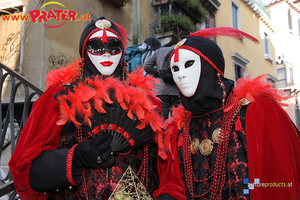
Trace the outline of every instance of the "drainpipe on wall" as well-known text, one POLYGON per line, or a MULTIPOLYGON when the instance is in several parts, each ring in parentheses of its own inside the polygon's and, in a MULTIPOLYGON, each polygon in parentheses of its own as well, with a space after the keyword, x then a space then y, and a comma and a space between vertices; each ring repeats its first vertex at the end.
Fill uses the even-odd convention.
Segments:
POLYGON ((137 40, 138 44, 141 44, 141 34, 140 19, 140 0, 137 0, 137 36, 138 42, 137 40))
MULTIPOLYGON (((297 95, 295 96, 296 100, 295 108, 296 120, 296 125, 299 130, 300 128, 300 107, 297 99, 297 95)), ((299 90, 297 93, 298 95, 299 90)))
MULTIPOLYGON (((24 75, 24 58, 26 42, 26 34, 28 33, 26 33, 30 27, 28 26, 32 23, 30 22, 22 22, 22 29, 21 38, 20 55, 19 72, 22 75, 24 75)), ((26 12, 27 14, 27 10, 29 5, 24 3, 23 5, 23 9, 22 13, 24 16, 26 12)))

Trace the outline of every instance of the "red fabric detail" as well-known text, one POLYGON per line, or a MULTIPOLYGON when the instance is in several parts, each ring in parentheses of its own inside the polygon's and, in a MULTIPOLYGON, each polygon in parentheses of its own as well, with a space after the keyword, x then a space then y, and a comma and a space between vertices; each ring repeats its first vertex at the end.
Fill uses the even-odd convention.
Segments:
POLYGON ((109 129, 115 131, 116 129, 116 125, 114 124, 109 124, 109 129))
POLYGON ((94 135, 100 132, 100 130, 99 126, 96 126, 92 131, 92 132, 94 135))
POLYGON ((127 141, 130 137, 131 136, 127 133, 129 132, 124 131, 123 135, 127 141))
POLYGON ((70 150, 67 156, 67 170, 66 168, 67 172, 67 178, 70 183, 75 186, 79 185, 78 183, 77 185, 73 179, 72 172, 72 168, 73 154, 75 149, 78 144, 75 144, 70 150))
POLYGON ((107 36, 105 28, 103 29, 102 42, 103 43, 107 43, 107 36))
POLYGON ((131 139, 128 141, 130 144, 130 146, 134 146, 134 144, 135 144, 133 139, 131 139))
POLYGON ((240 119, 240 116, 238 115, 235 128, 235 131, 242 131, 243 130, 240 119))
POLYGON ((157 167, 160 180, 160 184, 159 189, 155 190, 153 193, 153 197, 154 199, 158 197, 160 195, 167 193, 171 196, 179 200, 186 200, 186 194, 184 182, 182 178, 182 175, 180 170, 178 157, 177 154, 177 142, 178 130, 176 126, 176 123, 171 123, 170 126, 173 126, 174 133, 173 131, 172 135, 175 136, 171 138, 171 150, 174 154, 174 156, 172 156, 169 151, 166 159, 165 160, 158 156, 158 160, 157 167))
POLYGON ((254 103, 249 104, 246 115, 246 129, 249 165, 249 181, 253 183, 254 178, 259 178, 261 183, 266 183, 270 184, 277 183, 292 183, 292 187, 255 187, 254 190, 250 190, 251 198, 253 200, 268 199, 283 199, 300 200, 300 159, 299 155, 300 149, 300 140, 294 126, 284 110, 279 105, 269 98, 261 96, 257 96, 254 103))
POLYGON ((257 39, 250 35, 244 32, 234 28, 230 27, 216 27, 214 28, 208 28, 200 30, 190 34, 190 35, 186 37, 199 37, 210 38, 222 36, 226 36, 234 38, 238 38, 242 39, 246 38, 252 40, 254 43, 259 44, 259 42, 257 39))
POLYGON ((32 161, 40 155, 43 151, 47 151, 57 149, 59 144, 62 128, 63 127, 55 124, 58 118, 59 106, 55 99, 52 96, 65 88, 59 85, 55 85, 48 88, 44 94, 34 103, 31 113, 21 132, 19 141, 9 163, 10 170, 11 170, 14 183, 17 192, 22 200, 29 200, 36 199, 41 200, 46 199, 47 196, 42 193, 37 192, 31 189, 29 183, 29 172, 31 167, 32 161))
POLYGON ((117 132, 121 134, 122 132, 123 134, 124 129, 122 127, 118 127, 117 130, 117 132))
MULTIPOLYGON (((178 62, 179 60, 179 49, 178 47, 175 51, 174 60, 174 62, 178 62)), ((171 57, 172 57, 172 56, 171 55, 171 57)))
POLYGON ((108 130, 108 124, 104 124, 100 125, 101 129, 102 130, 108 130))
POLYGON ((182 135, 180 135, 178 141, 178 148, 182 147, 183 143, 183 139, 182 135))

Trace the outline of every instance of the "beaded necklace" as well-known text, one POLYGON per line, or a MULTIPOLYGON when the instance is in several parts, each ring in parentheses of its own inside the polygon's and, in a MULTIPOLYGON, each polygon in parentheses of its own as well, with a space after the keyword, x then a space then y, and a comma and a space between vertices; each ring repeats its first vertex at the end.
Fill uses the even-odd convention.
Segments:
MULTIPOLYGON (((192 112, 185 110, 184 115, 183 140, 183 148, 184 168, 186 179, 188 191, 190 193, 191 199, 204 197, 211 190, 211 199, 221 199, 221 193, 223 189, 225 182, 225 166, 227 157, 229 136, 231 131, 235 115, 238 113, 240 107, 237 105, 231 109, 227 112, 225 112, 222 120, 220 136, 220 143, 217 148, 216 159, 214 167, 214 173, 202 180, 196 180, 192 165, 192 154, 190 148, 189 142, 190 138, 189 133, 190 121, 192 117, 192 112), (201 182, 206 181, 211 178, 213 176, 213 179, 211 187, 205 190, 202 194, 198 195, 194 195, 194 182, 201 182)), ((230 105, 234 105, 234 99, 232 94, 230 94, 226 103, 225 107, 229 107, 230 105)))

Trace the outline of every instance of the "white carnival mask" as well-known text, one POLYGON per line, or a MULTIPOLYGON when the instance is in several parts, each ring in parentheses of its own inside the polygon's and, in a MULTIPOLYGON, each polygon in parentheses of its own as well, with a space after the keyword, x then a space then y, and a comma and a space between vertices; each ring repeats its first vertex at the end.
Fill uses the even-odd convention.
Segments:
POLYGON ((194 95, 198 86, 200 80, 201 70, 201 65, 200 56, 195 53, 192 51, 184 49, 179 49, 178 51, 179 57, 179 58, 178 62, 174 62, 174 58, 175 54, 174 53, 171 59, 170 64, 170 65, 174 81, 176 84, 181 93, 186 97, 190 97, 194 95))

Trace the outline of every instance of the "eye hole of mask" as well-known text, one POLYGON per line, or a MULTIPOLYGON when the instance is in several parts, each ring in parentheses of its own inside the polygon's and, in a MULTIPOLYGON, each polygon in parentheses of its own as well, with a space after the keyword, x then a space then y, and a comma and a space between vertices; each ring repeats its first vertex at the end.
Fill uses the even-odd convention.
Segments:
POLYGON ((179 67, 175 65, 173 66, 172 67, 172 71, 175 72, 179 71, 179 67))
POLYGON ((194 60, 190 60, 185 63, 185 68, 188 68, 193 65, 195 61, 194 60))
POLYGON ((119 53, 122 49, 122 42, 119 40, 115 38, 107 38, 107 43, 102 43, 102 38, 98 38, 96 39, 92 39, 87 42, 86 46, 88 51, 92 54, 100 54, 100 55, 106 52, 109 52, 111 55, 119 53))

